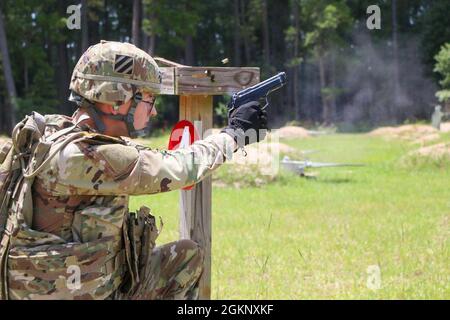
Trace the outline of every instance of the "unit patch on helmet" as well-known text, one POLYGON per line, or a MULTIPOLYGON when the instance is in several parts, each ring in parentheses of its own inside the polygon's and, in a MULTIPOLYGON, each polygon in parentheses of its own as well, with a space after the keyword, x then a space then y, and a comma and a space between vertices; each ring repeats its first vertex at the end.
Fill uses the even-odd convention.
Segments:
POLYGON ((116 73, 127 74, 132 74, 133 69, 134 65, 134 61, 133 57, 128 56, 124 55, 116 55, 115 58, 114 66, 114 70, 116 73))

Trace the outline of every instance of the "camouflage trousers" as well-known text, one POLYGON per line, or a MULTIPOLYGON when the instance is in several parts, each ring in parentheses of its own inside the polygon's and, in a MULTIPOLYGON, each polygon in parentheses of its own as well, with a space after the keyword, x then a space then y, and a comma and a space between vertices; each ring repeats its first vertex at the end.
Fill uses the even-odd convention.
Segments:
POLYGON ((202 273, 203 259, 203 252, 199 245, 193 241, 186 239, 155 247, 152 252, 150 265, 133 294, 126 294, 117 292, 110 297, 110 299, 119 300, 173 300, 198 299, 198 281, 202 273))

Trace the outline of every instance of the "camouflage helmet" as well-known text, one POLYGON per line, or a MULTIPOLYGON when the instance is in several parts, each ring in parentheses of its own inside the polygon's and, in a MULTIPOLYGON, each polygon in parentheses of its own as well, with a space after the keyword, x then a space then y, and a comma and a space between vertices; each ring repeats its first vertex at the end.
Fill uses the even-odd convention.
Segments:
MULTIPOLYGON (((88 48, 78 61, 75 67, 72 75, 69 89, 74 93, 90 101, 104 103, 117 106, 127 102, 134 96, 136 92, 147 92, 155 94, 160 93, 161 81, 161 73, 156 63, 152 57, 142 50, 131 44, 125 43, 101 40, 101 42, 88 48)), ((72 93, 70 100, 74 101, 72 93)))

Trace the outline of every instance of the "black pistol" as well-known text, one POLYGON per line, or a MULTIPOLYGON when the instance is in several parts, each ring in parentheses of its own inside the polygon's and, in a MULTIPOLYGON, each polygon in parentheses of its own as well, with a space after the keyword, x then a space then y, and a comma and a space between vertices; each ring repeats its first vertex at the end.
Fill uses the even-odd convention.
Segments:
POLYGON ((258 101, 264 98, 266 103, 262 109, 267 108, 268 104, 267 96, 272 92, 280 88, 285 85, 286 81, 286 72, 280 72, 280 73, 255 85, 238 92, 233 95, 229 104, 228 103, 228 108, 229 114, 235 109, 239 108, 239 106, 243 105, 251 101, 258 101))

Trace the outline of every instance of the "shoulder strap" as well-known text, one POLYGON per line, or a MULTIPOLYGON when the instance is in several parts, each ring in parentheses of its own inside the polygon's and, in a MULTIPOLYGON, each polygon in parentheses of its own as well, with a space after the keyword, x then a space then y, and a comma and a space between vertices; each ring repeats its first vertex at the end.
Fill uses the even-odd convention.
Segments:
POLYGON ((33 206, 31 188, 35 177, 56 154, 69 143, 82 140, 87 132, 80 132, 72 133, 78 123, 68 128, 58 131, 46 139, 44 135, 45 129, 45 118, 34 111, 30 116, 28 116, 15 126, 12 136, 12 146, 4 162, 2 166, 10 166, 2 168, 8 170, 8 180, 2 189, 0 201, 1 205, 0 210, 0 241, 0 299, 8 299, 7 259, 12 237, 22 228, 25 228, 32 225, 33 206), (59 144, 48 157, 48 153, 53 144, 59 144), (65 134, 68 138, 61 139, 65 134))

